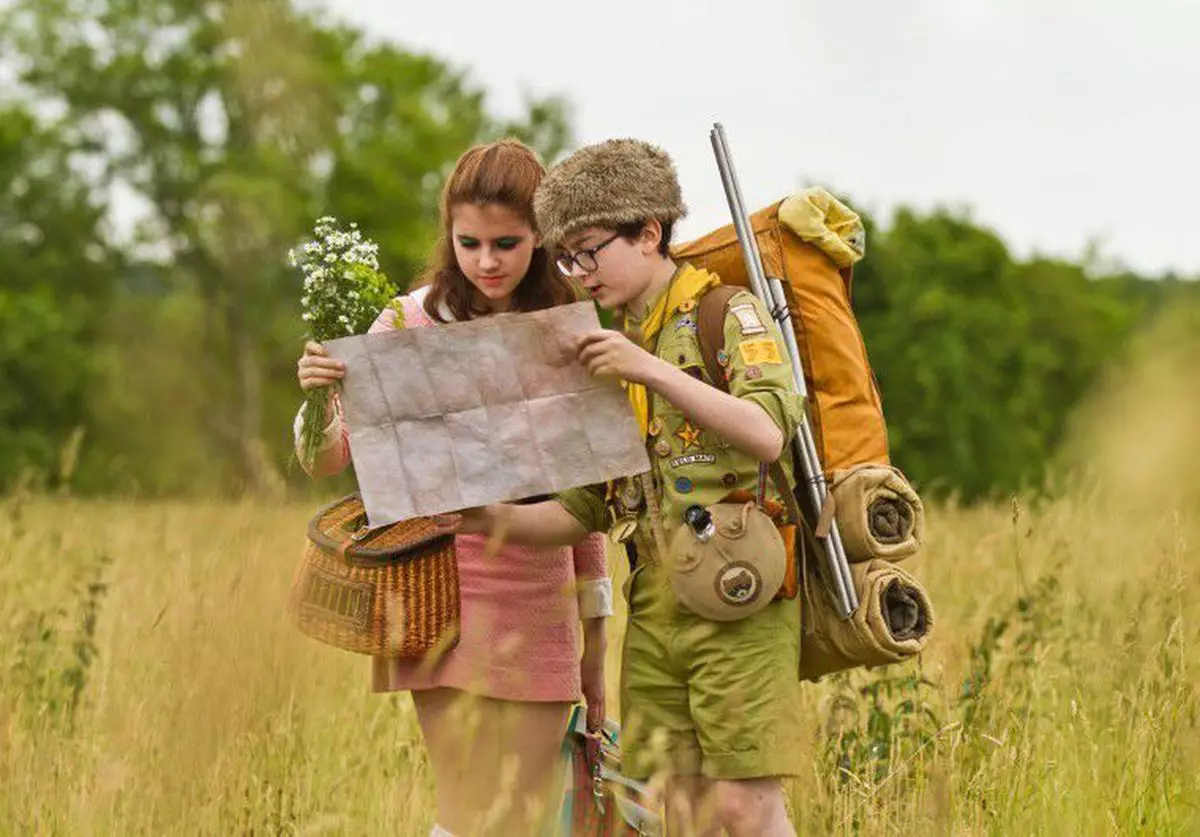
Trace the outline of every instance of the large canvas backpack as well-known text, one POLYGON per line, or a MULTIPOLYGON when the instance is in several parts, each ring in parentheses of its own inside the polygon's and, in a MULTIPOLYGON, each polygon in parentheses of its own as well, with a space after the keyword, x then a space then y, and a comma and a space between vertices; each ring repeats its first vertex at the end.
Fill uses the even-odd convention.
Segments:
MULTIPOLYGON (((800 560, 798 586, 803 600, 800 677, 811 680, 849 667, 886 665, 909 659, 925 648, 934 623, 932 604, 921 582, 894 564, 919 550, 923 534, 922 502, 900 472, 890 466, 882 404, 851 303, 852 267, 864 254, 863 230, 858 216, 822 189, 809 189, 755 213, 750 220, 767 276, 781 278, 804 368, 815 445, 830 487, 830 500, 861 604, 849 620, 839 618, 828 596, 818 595, 804 577, 815 574, 815 564, 800 560)), ((710 378, 724 390, 717 359, 724 340, 721 326, 733 288, 750 284, 735 228, 728 226, 673 249, 673 257, 719 274, 724 285, 703 296, 698 311, 698 336, 710 378)), ((810 519, 810 528, 797 534, 814 550, 813 531, 821 529, 821 522, 810 519)))
MULTIPOLYGON (((860 330, 851 306, 852 266, 863 256, 865 237, 859 216, 823 189, 811 188, 754 213, 749 219, 761 254, 766 275, 782 279, 804 365, 816 449, 827 475, 865 463, 889 464, 889 449, 882 405, 860 330)), ((749 281, 735 229, 731 224, 672 249, 673 259, 716 273, 727 286, 747 286, 749 281)))

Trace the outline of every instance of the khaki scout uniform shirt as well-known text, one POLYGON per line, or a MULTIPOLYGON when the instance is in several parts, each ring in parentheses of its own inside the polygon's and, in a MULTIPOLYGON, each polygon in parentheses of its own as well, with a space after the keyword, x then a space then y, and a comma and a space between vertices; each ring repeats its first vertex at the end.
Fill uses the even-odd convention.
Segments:
MULTIPOLYGON (((757 489, 760 463, 689 419, 669 401, 651 391, 649 425, 646 442, 652 465, 651 474, 663 515, 663 526, 667 538, 682 523, 684 510, 693 505, 708 506, 723 500, 729 493, 739 489, 754 493, 757 489)), ((781 459, 791 480, 791 444, 804 408, 803 398, 796 392, 787 352, 776 323, 768 315, 764 305, 748 290, 731 297, 724 323, 725 347, 719 358, 732 395, 761 406, 781 430, 787 443, 781 459)), ((634 537, 640 556, 655 543, 648 510, 637 478, 625 478, 610 486, 592 486, 564 491, 556 499, 590 531, 609 531, 621 517, 636 516, 637 529, 634 537)), ((697 336, 697 300, 688 300, 666 313, 655 351, 658 357, 710 384, 697 336)), ((767 477, 767 496, 778 501, 778 494, 767 477)))

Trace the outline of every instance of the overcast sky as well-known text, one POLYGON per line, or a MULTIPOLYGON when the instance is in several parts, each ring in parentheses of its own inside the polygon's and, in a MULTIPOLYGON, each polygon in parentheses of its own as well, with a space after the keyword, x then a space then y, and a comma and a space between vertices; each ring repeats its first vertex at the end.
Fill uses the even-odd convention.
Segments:
POLYGON ((1103 252, 1143 271, 1200 274, 1200 237, 1195 206, 1200 190, 1200 0, 865 0, 859 3, 803 0, 620 0, 575 4, 554 0, 326 0, 332 13, 392 41, 466 67, 500 114, 518 112, 523 92, 565 95, 573 105, 575 134, 580 144, 624 135, 658 142, 675 157, 691 213, 678 232, 686 239, 729 220, 709 141, 711 122, 724 122, 748 204, 757 208, 808 182, 830 185, 872 212, 885 214, 897 204, 970 206, 977 221, 996 229, 1020 256, 1036 252, 1079 258, 1089 240, 1100 240, 1103 252))

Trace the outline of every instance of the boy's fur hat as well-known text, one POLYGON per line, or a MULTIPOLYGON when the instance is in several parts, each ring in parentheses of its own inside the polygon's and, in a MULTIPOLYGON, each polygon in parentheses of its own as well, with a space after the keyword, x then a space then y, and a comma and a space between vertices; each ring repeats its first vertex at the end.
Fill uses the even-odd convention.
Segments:
POLYGON ((540 232, 547 246, 557 246, 567 236, 581 229, 593 226, 608 228, 653 218, 665 223, 684 217, 688 211, 683 201, 674 164, 663 150, 647 142, 631 139, 615 139, 584 147, 551 169, 538 188, 534 201, 534 208, 540 232))

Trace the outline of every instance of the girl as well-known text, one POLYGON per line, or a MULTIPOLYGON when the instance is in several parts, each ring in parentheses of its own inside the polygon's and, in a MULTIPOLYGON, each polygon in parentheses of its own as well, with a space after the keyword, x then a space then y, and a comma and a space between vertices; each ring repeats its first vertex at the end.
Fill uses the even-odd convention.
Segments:
MULTIPOLYGON (((585 696, 590 729, 598 729, 604 717, 604 617, 611 613, 612 594, 602 541, 598 535, 573 548, 535 549, 511 545, 492 558, 485 555, 483 536, 464 535, 456 538, 461 600, 461 641, 436 661, 412 662, 380 658, 373 660, 373 685, 377 691, 411 690, 437 784, 437 835, 474 833, 531 834, 549 799, 570 704, 585 696), (582 660, 577 641, 579 619, 584 624, 582 660)), ((532 151, 517 141, 505 140, 472 148, 460 158, 442 193, 440 240, 420 289, 392 301, 369 331, 432 326, 505 312, 534 310, 574 301, 573 291, 556 272, 536 233, 532 201, 545 171, 532 151)), ((334 395, 333 417, 314 462, 302 464, 313 477, 337 473, 349 462, 348 436, 334 395)), ((298 365, 300 388, 328 387, 346 374, 343 364, 330 358, 319 344, 309 342, 298 365)))

